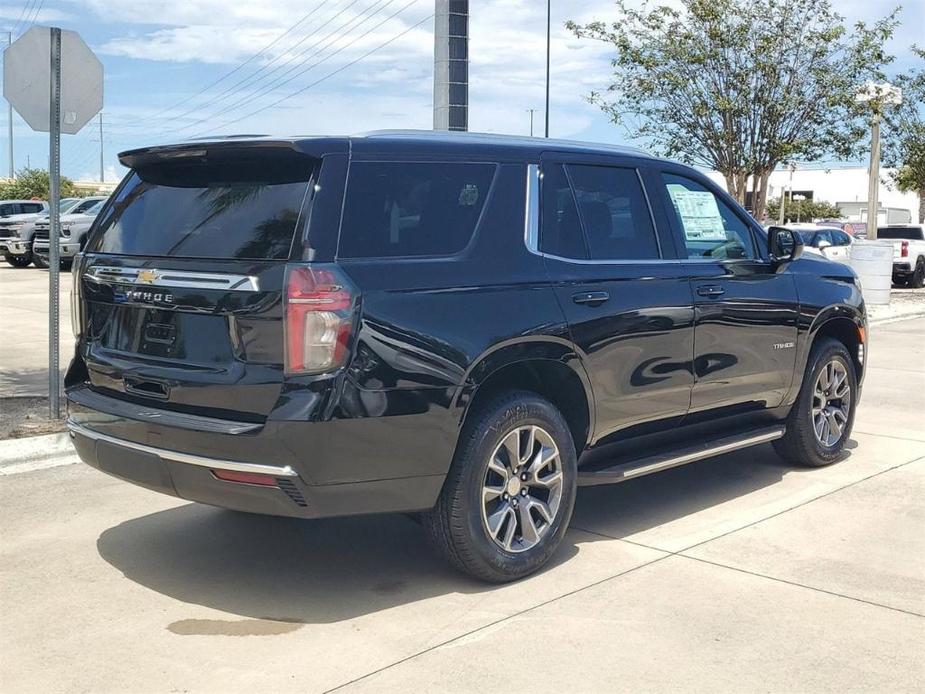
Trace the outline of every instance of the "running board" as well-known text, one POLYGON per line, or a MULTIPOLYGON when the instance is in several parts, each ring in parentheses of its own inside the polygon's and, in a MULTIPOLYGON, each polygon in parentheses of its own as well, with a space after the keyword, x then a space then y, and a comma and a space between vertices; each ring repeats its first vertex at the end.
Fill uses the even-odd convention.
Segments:
POLYGON ((741 449, 779 439, 784 435, 784 427, 777 426, 749 431, 744 434, 716 439, 701 444, 626 462, 609 468, 591 471, 578 471, 578 486, 590 486, 616 483, 741 449))

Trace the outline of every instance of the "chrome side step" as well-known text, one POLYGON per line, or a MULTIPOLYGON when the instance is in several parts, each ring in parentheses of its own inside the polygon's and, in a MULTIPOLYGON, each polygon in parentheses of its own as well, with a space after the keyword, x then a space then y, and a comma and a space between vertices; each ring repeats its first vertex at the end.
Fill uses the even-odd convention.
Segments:
POLYGON ((583 471, 579 469, 578 486, 590 486, 616 483, 737 450, 779 439, 784 435, 784 427, 776 426, 763 429, 752 430, 744 434, 716 439, 701 444, 656 455, 621 463, 612 467, 593 471, 583 471))

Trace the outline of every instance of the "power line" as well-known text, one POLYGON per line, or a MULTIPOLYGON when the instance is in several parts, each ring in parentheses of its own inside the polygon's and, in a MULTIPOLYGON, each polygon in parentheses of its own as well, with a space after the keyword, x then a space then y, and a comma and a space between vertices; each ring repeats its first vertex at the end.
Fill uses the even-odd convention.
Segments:
MULTIPOLYGON (((276 58, 253 73, 225 89, 210 101, 210 106, 215 106, 243 89, 238 89, 239 86, 252 81, 262 74, 277 59, 276 58)), ((288 49, 291 50, 316 34, 323 28, 342 15, 359 0, 353 0, 347 6, 343 8, 321 25, 304 37, 288 49)), ((161 127, 169 123, 180 119, 199 110, 199 107, 194 107, 179 114, 170 117, 161 127)), ((291 62, 318 44, 316 42, 279 66, 271 70, 271 74, 281 67, 291 62)), ((339 31, 355 20, 349 20, 333 31, 332 33, 339 31)), ((201 121, 195 121, 187 126, 194 125, 201 121)), ((325 38, 332 35, 328 34, 325 38)))
MULTIPOLYGON (((417 1, 413 0, 400 10, 356 39, 303 69, 288 79, 283 78, 304 66, 307 61, 315 57, 337 43, 344 36, 337 36, 332 42, 311 54, 271 82, 260 87, 254 92, 212 114, 210 117, 199 119, 179 128, 181 131, 212 119, 218 118, 225 114, 246 103, 263 97, 280 87, 303 75, 367 35, 417 1)), ((371 10, 377 5, 382 5, 348 30, 348 33, 361 26, 392 4, 395 0, 377 0, 362 13, 325 37, 324 41, 371 10)))
MULTIPOLYGON (((226 127, 262 112, 268 109, 273 108, 296 96, 303 93, 317 85, 336 75, 406 35, 419 26, 434 17, 433 12, 416 23, 379 45, 353 60, 334 70, 323 77, 268 105, 248 113, 236 119, 224 123, 219 127, 226 127)), ((408 7, 417 0, 413 1, 375 27, 377 28, 408 7)), ((208 133, 204 132, 192 136, 198 137, 208 133)), ((367 34, 365 34, 354 41, 358 40, 367 34)))
POLYGON ((21 11, 20 15, 15 24, 12 30, 12 34, 18 34, 20 26, 25 16, 27 16, 27 11, 31 13, 31 10, 37 0, 27 0, 21 11))
MULTIPOLYGON (((304 15, 281 34, 268 44, 231 70, 221 76, 196 92, 165 108, 145 118, 155 118, 172 110, 186 103, 217 85, 236 73, 265 53, 276 44, 312 16, 330 0, 325 0, 319 5, 304 15)), ((145 127, 148 123, 138 123, 124 126, 127 127, 145 127)))
POLYGON ((46 0, 40 0, 35 10, 34 14, 32 14, 31 20, 28 20, 28 25, 24 27, 24 32, 30 28, 34 24, 43 8, 46 0))

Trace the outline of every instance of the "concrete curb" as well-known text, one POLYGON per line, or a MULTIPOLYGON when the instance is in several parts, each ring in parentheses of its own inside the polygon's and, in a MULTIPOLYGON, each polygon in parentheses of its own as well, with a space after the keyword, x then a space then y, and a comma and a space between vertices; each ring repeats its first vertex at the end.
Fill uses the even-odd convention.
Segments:
POLYGON ((901 321, 921 318, 925 318, 925 311, 886 317, 878 319, 870 320, 869 325, 874 326, 888 324, 901 321))
POLYGON ((0 441, 0 475, 14 474, 31 470, 68 464, 76 461, 76 454, 67 432, 53 434, 0 441))

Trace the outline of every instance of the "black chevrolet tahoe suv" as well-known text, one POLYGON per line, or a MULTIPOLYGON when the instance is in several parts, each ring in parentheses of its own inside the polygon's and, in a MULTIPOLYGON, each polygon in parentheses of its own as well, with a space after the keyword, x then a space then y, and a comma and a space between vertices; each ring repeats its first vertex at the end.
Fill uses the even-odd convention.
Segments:
POLYGON ((838 460, 851 430, 864 372, 866 316, 857 276, 846 266, 801 253, 803 243, 792 230, 762 228, 728 195, 698 171, 630 149, 550 140, 467 134, 384 132, 346 138, 235 138, 132 150, 120 156, 130 171, 99 215, 73 271, 77 348, 66 378, 69 430, 81 459, 100 470, 159 492, 239 511, 307 518, 386 512, 415 514, 440 552, 455 566, 484 580, 502 582, 525 576, 547 563, 567 530, 579 486, 612 483, 769 441, 793 464, 819 466, 838 460))

